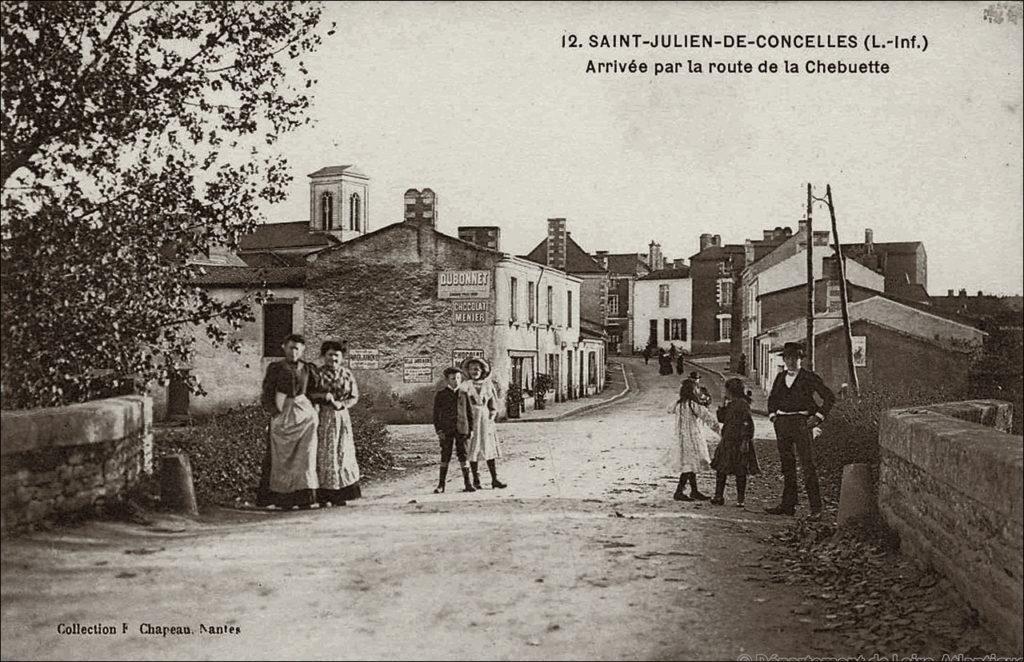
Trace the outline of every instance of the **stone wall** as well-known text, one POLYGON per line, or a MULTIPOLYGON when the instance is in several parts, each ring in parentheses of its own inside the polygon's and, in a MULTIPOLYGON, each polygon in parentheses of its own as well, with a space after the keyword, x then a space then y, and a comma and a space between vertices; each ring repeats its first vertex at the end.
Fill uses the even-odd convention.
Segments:
POLYGON ((0 431, 0 455, 2 459, 2 488, 0 498, 0 528, 4 534, 26 528, 39 521, 67 516, 95 513, 105 505, 118 500, 145 474, 152 472, 152 400, 146 396, 127 396, 61 407, 2 412, 2 427, 0 431))
POLYGON ((1024 607, 1024 555, 1022 549, 1024 498, 1024 448, 1021 437, 1008 434, 1012 421, 1012 405, 990 399, 912 408, 894 409, 884 413, 880 421, 880 447, 879 506, 888 523, 899 532, 903 551, 946 576, 966 600, 978 611, 985 625, 1014 645, 1018 655, 1022 652, 1021 612, 1024 607))

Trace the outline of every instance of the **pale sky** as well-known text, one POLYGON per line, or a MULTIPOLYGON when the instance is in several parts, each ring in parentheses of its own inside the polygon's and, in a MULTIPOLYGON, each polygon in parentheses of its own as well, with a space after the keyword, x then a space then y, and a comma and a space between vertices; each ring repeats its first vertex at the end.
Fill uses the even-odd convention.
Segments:
MULTIPOLYGON (((842 241, 862 241, 864 227, 873 228, 875 241, 923 240, 927 251, 931 295, 962 287, 996 293, 1021 293, 1024 183, 1022 179, 1022 22, 995 24, 982 18, 989 3, 486 3, 327 3, 326 14, 339 29, 307 63, 316 79, 315 124, 285 137, 279 145, 297 177, 288 201, 267 211, 273 221, 308 220, 308 173, 327 165, 356 164, 371 180, 369 228, 374 229, 402 220, 405 189, 431 187, 438 195, 439 230, 455 235, 458 225, 501 226, 502 250, 522 255, 544 238, 548 217, 565 217, 573 237, 588 251, 641 252, 655 239, 669 258, 692 256, 701 232, 719 233, 728 244, 759 237, 763 228, 795 224, 802 217, 808 180, 820 196, 832 184, 842 241), (585 40, 591 34, 812 34, 831 35, 926 36, 928 50, 800 49, 562 49, 560 40, 569 32, 585 40), (798 62, 800 74, 586 74, 587 60, 659 62, 798 62), (816 75, 801 71, 807 59, 889 62, 890 74, 816 75)), ((826 229, 827 207, 815 205, 815 229, 826 229)))

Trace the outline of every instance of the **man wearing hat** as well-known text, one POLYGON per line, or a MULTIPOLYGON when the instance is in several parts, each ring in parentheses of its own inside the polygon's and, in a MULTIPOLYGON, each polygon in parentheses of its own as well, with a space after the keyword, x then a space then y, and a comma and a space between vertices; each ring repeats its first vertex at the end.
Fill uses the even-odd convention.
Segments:
POLYGON ((798 499, 796 465, 799 458, 812 516, 820 515, 821 501, 818 479, 812 453, 812 441, 815 436, 814 431, 828 414, 835 400, 835 395, 817 374, 800 367, 800 360, 803 356, 803 348, 799 343, 786 342, 782 354, 786 369, 778 374, 773 384, 767 403, 769 418, 774 424, 784 481, 781 505, 765 510, 770 514, 794 515, 798 499), (823 400, 820 405, 814 400, 815 393, 823 400))

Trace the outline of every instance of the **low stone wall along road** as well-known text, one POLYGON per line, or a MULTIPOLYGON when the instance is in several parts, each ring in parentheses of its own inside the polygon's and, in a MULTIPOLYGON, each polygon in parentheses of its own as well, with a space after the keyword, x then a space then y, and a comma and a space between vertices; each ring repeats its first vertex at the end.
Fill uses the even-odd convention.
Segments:
MULTIPOLYGON (((675 480, 662 461, 673 440, 670 406, 680 378, 660 377, 640 361, 625 360, 631 393, 608 406, 560 421, 499 426, 505 455, 499 462, 499 476, 510 484, 507 490, 485 490, 464 495, 454 461, 446 495, 433 495, 437 466, 410 467, 401 478, 365 486, 365 498, 344 508, 283 514, 226 512, 199 522, 169 519, 149 528, 98 522, 75 529, 20 538, 3 545, 2 636, 5 659, 120 659, 731 659, 760 653, 784 656, 843 653, 835 635, 798 616, 803 596, 797 587, 769 582, 763 540, 787 522, 762 513, 779 488, 753 479, 746 510, 733 507, 734 487, 729 484, 726 507, 672 501, 675 480), (75 634, 81 629, 110 630, 110 634, 75 634)), ((438 450, 428 425, 397 428, 398 444, 420 446, 426 464, 438 450)), ((713 491, 711 474, 701 476, 702 490, 713 491)), ((757 420, 759 436, 770 437, 768 423, 757 420)))

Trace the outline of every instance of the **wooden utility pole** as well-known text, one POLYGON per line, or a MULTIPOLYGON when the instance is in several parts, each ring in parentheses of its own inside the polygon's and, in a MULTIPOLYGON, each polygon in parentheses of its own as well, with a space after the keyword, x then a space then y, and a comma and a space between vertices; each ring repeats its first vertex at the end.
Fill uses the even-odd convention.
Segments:
POLYGON ((848 293, 845 266, 845 258, 843 254, 840 240, 838 236, 836 215, 831 192, 830 185, 826 185, 826 200, 830 213, 836 256, 838 262, 840 283, 840 301, 847 348, 849 372, 855 395, 860 395, 859 382, 856 370, 853 348, 851 323, 848 308, 848 293))
POLYGON ((809 371, 814 371, 814 291, 815 287, 814 278, 812 214, 812 186, 808 182, 807 189, 806 226, 807 284, 807 316, 806 346, 804 366, 809 371))

